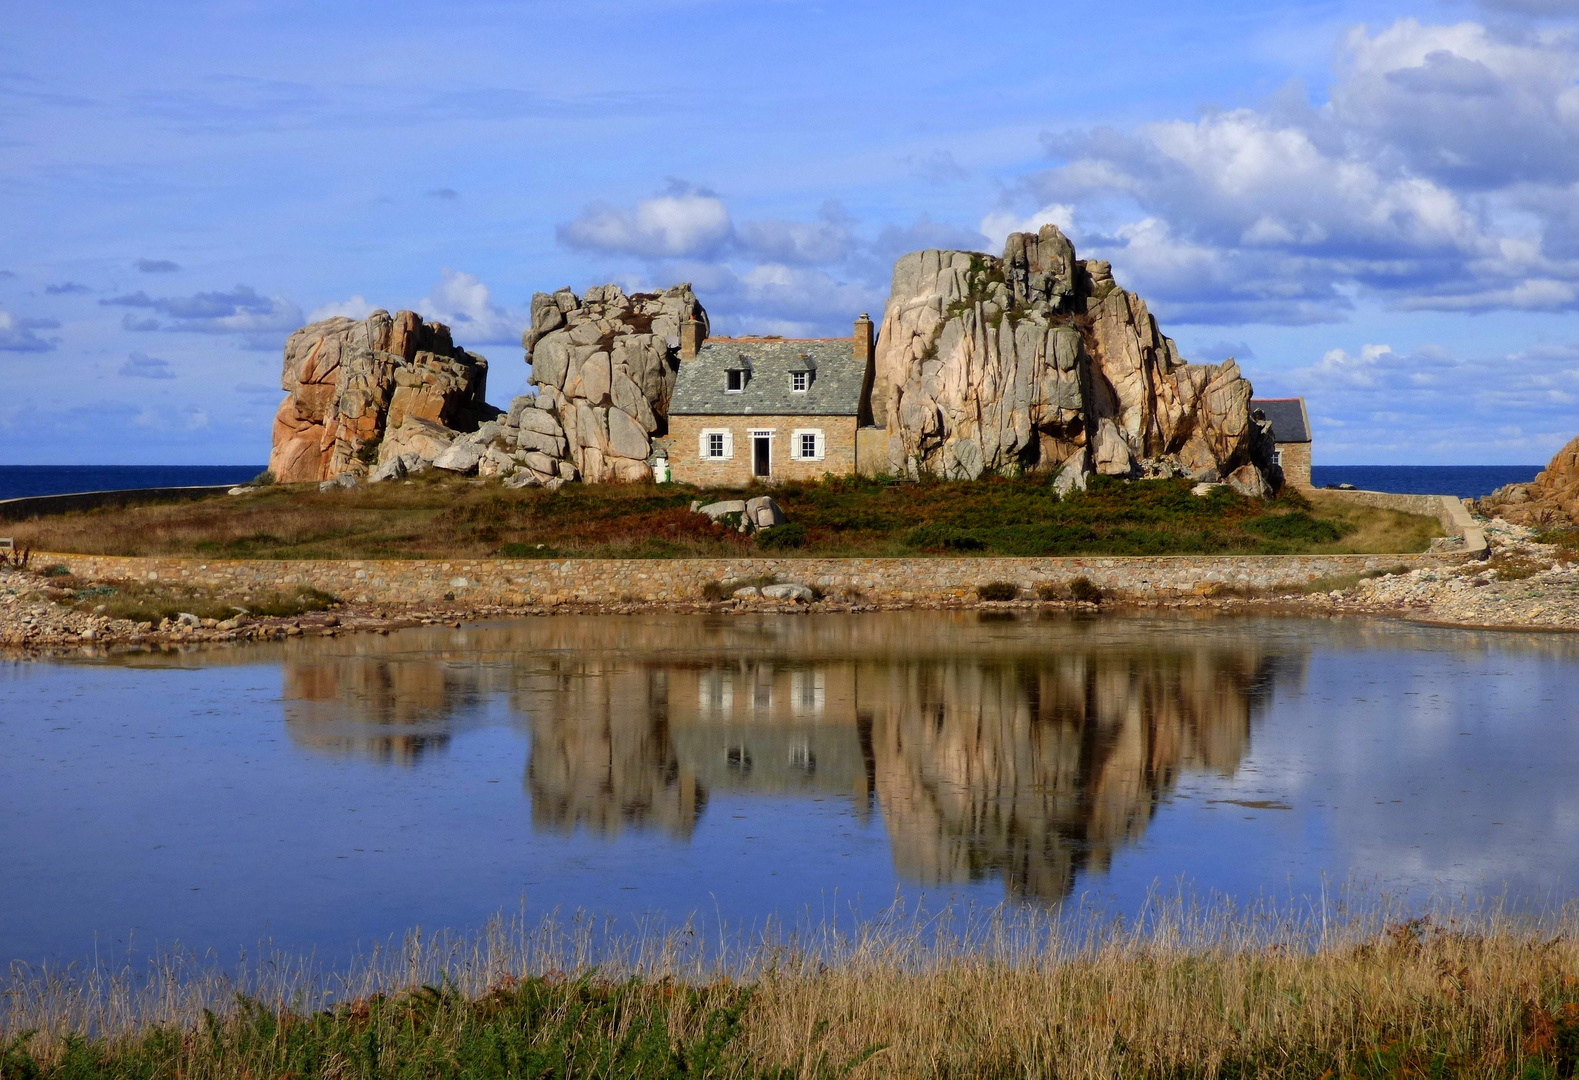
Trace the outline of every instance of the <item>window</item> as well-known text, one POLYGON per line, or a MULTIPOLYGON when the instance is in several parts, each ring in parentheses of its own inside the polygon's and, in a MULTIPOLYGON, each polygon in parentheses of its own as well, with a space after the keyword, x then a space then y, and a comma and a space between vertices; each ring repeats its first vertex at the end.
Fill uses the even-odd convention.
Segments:
POLYGON ((825 457, 825 440, 823 431, 819 429, 799 429, 793 432, 791 440, 791 455, 794 460, 805 461, 819 461, 825 457))
POLYGON ((735 369, 726 371, 726 390, 729 392, 742 392, 744 387, 745 377, 745 373, 743 370, 735 369))
POLYGON ((1274 451, 1274 464, 1280 467, 1282 466, 1282 449, 1278 449, 1274 451))
POLYGON ((699 456, 704 460, 722 461, 732 459, 732 434, 726 429, 708 429, 701 432, 699 438, 699 456))
POLYGON ((803 371, 791 372, 791 388, 792 392, 802 393, 807 391, 809 383, 809 373, 803 371))

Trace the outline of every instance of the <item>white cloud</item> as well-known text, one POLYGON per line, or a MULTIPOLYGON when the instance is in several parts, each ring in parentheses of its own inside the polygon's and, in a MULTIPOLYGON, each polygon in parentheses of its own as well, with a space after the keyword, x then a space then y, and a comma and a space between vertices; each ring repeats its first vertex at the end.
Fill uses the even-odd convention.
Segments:
POLYGON ((55 341, 40 337, 35 330, 57 328, 60 324, 54 320, 19 318, 0 308, 0 351, 23 352, 44 352, 56 348, 55 341))
POLYGON ((570 246, 607 252, 666 258, 705 256, 722 250, 733 238, 733 224, 727 207, 716 194, 673 182, 668 193, 638 202, 632 210, 599 204, 588 208, 581 217, 557 228, 558 239, 570 246))
POLYGON ((344 300, 332 301, 312 310, 307 317, 307 322, 312 323, 335 317, 347 317, 359 320, 364 319, 378 307, 370 303, 360 294, 355 294, 344 300))
POLYGON ((425 319, 435 319, 450 326, 457 343, 470 345, 518 343, 530 317, 497 306, 492 302, 489 288, 475 275, 446 268, 441 269, 440 281, 433 286, 428 296, 419 302, 418 309, 425 319))
POLYGON ((1329 101, 1314 107, 1290 93, 1262 109, 1240 108, 1118 131, 1089 131, 1044 138, 1060 165, 1025 181, 1020 199, 1046 208, 1027 217, 1002 207, 983 220, 982 229, 994 239, 1056 213, 1083 226, 1069 230, 1086 254, 1111 259, 1123 282, 1158 303, 1164 317, 1207 322, 1305 322, 1340 315, 1357 289, 1401 307, 1440 310, 1569 310, 1579 304, 1579 36, 1568 30, 1499 30, 1469 22, 1445 26, 1404 19, 1374 33, 1358 26, 1345 36, 1329 101))
POLYGON ((127 307, 152 312, 146 316, 127 315, 123 322, 126 329, 138 331, 160 330, 243 336, 250 338, 271 340, 302 325, 301 308, 283 297, 259 295, 252 287, 239 284, 229 291, 202 292, 182 297, 151 297, 142 290, 98 301, 101 305, 127 307), (167 321, 159 322, 162 315, 167 321))
POLYGON ((1056 224, 1067 234, 1074 232, 1074 209, 1069 203, 1055 203, 1046 206, 1024 217, 1007 211, 994 211, 984 216, 980 221, 979 230, 995 251, 1001 250, 1009 234, 1017 232, 1037 233, 1044 224, 1056 224))

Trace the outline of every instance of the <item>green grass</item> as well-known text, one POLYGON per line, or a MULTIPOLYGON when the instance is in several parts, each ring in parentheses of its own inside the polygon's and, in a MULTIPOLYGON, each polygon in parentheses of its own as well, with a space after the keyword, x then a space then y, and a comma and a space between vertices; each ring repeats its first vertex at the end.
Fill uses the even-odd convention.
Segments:
POLYGON ((1185 480, 1130 482, 1097 478, 1088 491, 1060 498, 1044 476, 956 481, 846 477, 752 489, 743 494, 773 494, 791 523, 753 536, 689 511, 693 499, 740 498, 739 491, 702 491, 681 485, 568 485, 559 491, 523 490, 429 473, 410 483, 386 483, 352 491, 319 492, 311 485, 269 487, 247 496, 63 514, 14 525, 17 542, 41 551, 134 555, 183 555, 216 558, 736 557, 753 554, 855 557, 949 555, 1059 556, 1072 555, 1268 554, 1420 551, 1441 531, 1432 519, 1287 492, 1272 503, 1246 499, 1223 486, 1196 497, 1185 480))
POLYGON ((380 996, 314 1015, 276 1012, 244 997, 224 1020, 208 1012, 200 1032, 185 1032, 160 1026, 118 1042, 70 1037, 56 1055, 34 1055, 25 1033, 0 1046, 0 1076, 8 1080, 60 1080, 254 1077, 469 1078, 543 1077, 675 1078, 717 1076, 736 1036, 751 992, 733 985, 698 988, 670 982, 607 982, 588 977, 575 981, 538 977, 508 983, 474 1000, 448 988, 426 987, 397 996, 380 996))

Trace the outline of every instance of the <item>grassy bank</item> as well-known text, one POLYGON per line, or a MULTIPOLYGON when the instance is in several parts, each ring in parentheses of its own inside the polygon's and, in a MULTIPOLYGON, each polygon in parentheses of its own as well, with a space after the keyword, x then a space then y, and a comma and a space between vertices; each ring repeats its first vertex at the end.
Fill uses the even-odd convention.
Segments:
MULTIPOLYGON (((9 1011, 0 1014, 0 1077, 11 1078, 160 1077, 838 1077, 1190 1077, 1573 1076, 1579 1054, 1579 925, 1571 915, 1539 925, 1497 919, 1297 926, 1258 915, 1226 914, 1129 931, 1114 927, 1075 937, 1049 930, 988 928, 969 943, 918 920, 811 947, 759 946, 735 978, 686 960, 684 948, 665 947, 597 970, 584 958, 559 970, 514 974, 475 951, 458 968, 409 974, 408 989, 379 988, 315 1011, 291 1004, 291 979, 208 1011, 178 986, 159 986, 110 1033, 83 1035, 88 1017, 63 980, 12 978, 9 1011)), ((413 962, 409 947, 385 977, 386 984, 413 962)))
POLYGON ((1095 482, 1090 491, 1060 499, 1043 477, 909 483, 853 478, 779 485, 767 490, 783 505, 791 524, 751 538, 688 510, 694 499, 738 498, 739 492, 708 492, 672 485, 569 485, 558 492, 520 491, 429 472, 411 481, 322 494, 308 484, 177 504, 75 512, 5 526, 18 543, 38 550, 115 555, 185 555, 216 558, 671 557, 735 556, 752 553, 829 556, 1007 555, 1014 556, 1203 554, 1400 553, 1423 550, 1440 530, 1434 519, 1363 507, 1318 495, 1311 501, 1291 491, 1269 504, 1243 498, 1224 487, 1196 497, 1187 481, 1095 482))

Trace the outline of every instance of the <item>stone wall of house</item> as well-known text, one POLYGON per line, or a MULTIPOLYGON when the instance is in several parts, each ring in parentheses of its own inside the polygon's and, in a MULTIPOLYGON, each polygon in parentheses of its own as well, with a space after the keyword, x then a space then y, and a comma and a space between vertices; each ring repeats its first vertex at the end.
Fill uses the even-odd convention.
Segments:
POLYGON ((1284 443, 1277 445, 1278 460, 1283 476, 1284 482, 1296 488, 1309 489, 1313 487, 1311 476, 1311 443, 1284 443))
POLYGON ((1140 599, 1208 594, 1223 588, 1262 590, 1305 587, 1315 582, 1373 571, 1444 567, 1465 559, 1462 553, 1399 555, 1089 557, 1049 558, 761 558, 650 560, 212 560, 33 553, 39 564, 63 564, 86 581, 157 580, 243 592, 312 587, 358 603, 425 606, 452 600, 472 605, 545 606, 626 602, 682 603, 701 599, 707 584, 768 577, 814 586, 834 598, 917 603, 974 601, 978 585, 1003 581, 1017 583, 1028 598, 1041 585, 1064 586, 1082 576, 1112 594, 1140 599))
POLYGON ((669 435, 664 444, 668 449, 672 480, 707 487, 743 487, 751 483, 752 451, 751 430, 772 430, 771 480, 820 480, 825 474, 848 475, 856 472, 856 416, 670 416, 669 435), (733 452, 731 458, 721 461, 703 459, 699 453, 701 432, 728 429, 733 435, 733 452), (791 441, 798 430, 818 430, 823 433, 824 453, 822 460, 798 460, 791 457, 791 441))

